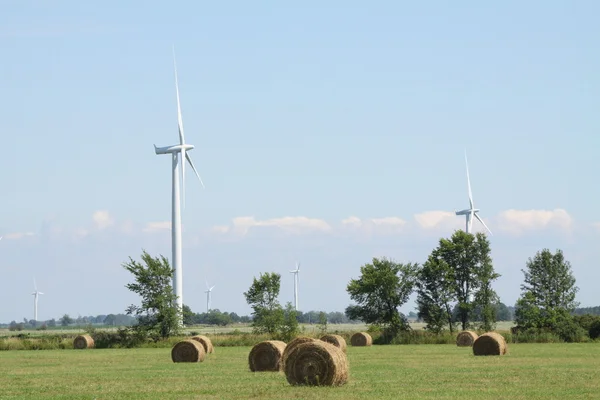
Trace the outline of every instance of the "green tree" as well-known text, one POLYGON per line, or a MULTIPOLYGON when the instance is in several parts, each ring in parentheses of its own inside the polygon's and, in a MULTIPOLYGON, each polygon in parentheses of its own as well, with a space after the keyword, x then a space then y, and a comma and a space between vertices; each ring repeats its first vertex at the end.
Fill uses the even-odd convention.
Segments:
POLYGON ((288 342, 297 336, 300 332, 299 327, 297 316, 297 312, 290 302, 288 302, 284 311, 283 323, 281 325, 279 329, 279 338, 284 341, 288 342))
POLYGON ((441 263, 444 267, 439 269, 440 274, 439 279, 446 281, 452 292, 452 300, 456 302, 457 315, 463 330, 469 329, 475 307, 479 306, 482 310, 482 326, 491 327, 495 322, 495 311, 494 306, 497 300, 497 296, 491 285, 500 275, 495 272, 493 267, 489 242, 484 233, 470 234, 459 230, 454 233, 450 239, 440 239, 439 246, 432 252, 431 257, 441 263))
POLYGON ((327 316, 325 312, 320 312, 319 315, 318 323, 317 328, 319 332, 320 335, 325 335, 327 331, 328 327, 327 316))
POLYGON ((122 264, 125 269, 133 274, 136 283, 128 283, 125 287, 141 296, 141 305, 132 305, 127 308, 126 313, 137 317, 137 324, 133 326, 133 330, 141 336, 150 336, 155 339, 162 338, 167 338, 178 333, 181 319, 181 312, 176 305, 176 296, 173 292, 171 281, 174 272, 165 256, 152 257, 144 250, 141 257, 142 263, 135 261, 130 257, 128 262, 122 264))
POLYGON ((417 296, 418 318, 426 323, 425 329, 435 333, 441 333, 447 325, 452 334, 454 330, 454 326, 451 303, 453 299, 454 295, 451 278, 451 272, 447 263, 437 255, 435 251, 429 257, 419 272, 419 278, 416 283, 417 289, 417 296))
POLYGON ((575 278, 572 273, 570 263, 565 259, 561 250, 557 250, 553 255, 549 249, 544 249, 528 260, 524 272, 524 282, 521 286, 522 293, 517 303, 515 314, 517 324, 526 329, 532 328, 554 330, 565 323, 565 321, 571 319, 571 314, 579 304, 575 300, 578 289, 575 278))
POLYGON ((353 301, 358 304, 346 307, 346 314, 349 319, 358 319, 368 323, 385 327, 387 339, 392 339, 401 331, 405 331, 410 329, 407 318, 398 311, 398 307, 406 303, 414 288, 418 272, 418 264, 408 263, 398 263, 386 258, 373 258, 372 264, 366 264, 361 267, 361 277, 350 281, 347 287, 347 291, 353 301))
POLYGON ((252 326, 255 333, 267 333, 272 336, 276 334, 284 323, 284 312, 280 304, 277 299, 280 291, 280 285, 281 275, 273 272, 274 273, 261 273, 258 279, 254 277, 253 282, 248 291, 244 293, 247 302, 253 310, 252 314, 253 318, 252 326))
POLYGON ((71 318, 68 314, 64 314, 62 318, 60 320, 61 326, 66 327, 74 322, 73 318, 71 318))
POLYGON ((189 326, 194 325, 194 317, 195 315, 191 309, 188 305, 183 304, 182 308, 183 322, 184 326, 189 326))

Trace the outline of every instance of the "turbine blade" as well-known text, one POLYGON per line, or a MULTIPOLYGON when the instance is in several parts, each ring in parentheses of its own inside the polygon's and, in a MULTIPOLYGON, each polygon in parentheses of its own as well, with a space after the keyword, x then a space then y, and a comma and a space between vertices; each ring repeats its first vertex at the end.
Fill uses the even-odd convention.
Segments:
POLYGON ((211 292, 212 290, 216 285, 213 285, 210 289, 211 292))
POLYGON ((45 293, 42 292, 38 292, 38 294, 43 295, 45 293))
POLYGON ((479 216, 478 214, 475 214, 475 216, 487 230, 492 236, 494 234, 491 231, 484 222, 479 216))
POLYGON ((188 153, 185 153, 185 156, 190 165, 192 169, 195 173, 199 180, 203 188, 205 188, 204 184, 192 161, 188 153))
POLYGON ((472 209, 474 208, 473 201, 472 192, 471 188, 469 172, 467 156, 466 151, 465 149, 465 159, 467 176, 468 186, 468 193, 469 197, 470 207, 472 209))
POLYGON ((173 46, 173 57, 175 77, 176 90, 177 102, 178 124, 179 135, 180 139, 180 143, 181 145, 185 144, 183 125, 181 112, 180 97, 178 86, 178 80, 176 62, 174 44, 173 46))

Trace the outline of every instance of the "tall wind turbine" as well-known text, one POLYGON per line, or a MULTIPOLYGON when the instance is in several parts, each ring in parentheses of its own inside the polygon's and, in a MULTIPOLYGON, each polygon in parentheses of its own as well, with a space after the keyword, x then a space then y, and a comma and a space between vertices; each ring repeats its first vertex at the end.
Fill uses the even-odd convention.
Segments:
POLYGON ((300 266, 299 262, 296 262, 296 268, 295 270, 291 270, 290 273, 294 274, 294 306, 296 311, 298 311, 298 280, 299 266, 300 266))
POLYGON ((209 286, 207 282, 206 283, 207 290, 204 292, 207 293, 207 314, 210 310, 211 300, 211 293, 213 289, 216 285, 213 285, 213 286, 209 288, 209 286))
POLYGON ((37 324, 38 318, 38 297, 39 295, 43 295, 44 293, 37 290, 37 287, 36 282, 34 277, 34 291, 32 294, 34 297, 34 320, 37 324))
MULTIPOLYGON (((182 183, 184 198, 185 200, 185 168, 186 160, 200 181, 203 188, 204 186, 202 180, 195 167, 187 151, 194 149, 193 145, 185 143, 183 126, 179 94, 177 72, 174 48, 173 55, 177 104, 177 109, 179 140, 179 144, 169 146, 161 147, 154 146, 156 155, 171 154, 172 160, 172 222, 171 226, 172 234, 172 255, 171 264, 174 269, 173 284, 173 289, 174 293, 177 297, 177 304, 181 314, 183 307, 182 278, 182 247, 180 189, 180 178, 182 183), (181 178, 178 174, 181 165, 181 178)), ((182 316, 180 313, 180 323, 182 323, 182 316)))
POLYGON ((455 211, 456 215, 466 215, 466 228, 465 232, 470 233, 472 232, 473 217, 479 220, 480 223, 492 234, 491 230, 487 226, 479 216, 478 214, 480 210, 474 207, 473 197, 472 194, 470 181, 468 164, 466 152, 465 150, 465 159, 467 176, 468 190, 470 208, 459 211, 455 211))

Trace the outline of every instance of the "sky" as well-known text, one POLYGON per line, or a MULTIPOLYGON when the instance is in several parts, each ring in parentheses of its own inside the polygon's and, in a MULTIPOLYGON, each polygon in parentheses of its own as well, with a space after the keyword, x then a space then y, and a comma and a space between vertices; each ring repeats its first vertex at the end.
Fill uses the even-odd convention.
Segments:
MULTIPOLYGON (((341 311, 351 302, 344 288, 373 257, 388 257, 400 262, 423 262, 441 239, 464 227, 464 219, 452 212, 469 207, 464 156, 467 151, 475 207, 494 234, 490 238, 495 269, 502 275, 494 285, 502 301, 511 306, 518 299, 526 261, 542 248, 563 249, 580 287, 577 299, 583 306, 596 306, 600 231, 599 186, 597 95, 600 90, 600 34, 596 19, 600 3, 590 0, 573 3, 547 0, 490 2, 305 1, 300 3, 268 1, 171 1, 92 2, 4 0, 0 14, 0 136, 4 150, 0 159, 0 277, 0 322, 33 318, 34 277, 40 292, 38 320, 122 312, 139 298, 124 287, 133 278, 121 265, 131 257, 138 260, 142 250, 170 257, 171 160, 154 154, 154 147, 178 142, 172 47, 175 47, 186 141, 197 147, 189 153, 207 186, 203 189, 194 175, 187 173, 183 230, 183 301, 198 313, 206 309, 206 281, 213 286, 212 308, 250 314, 243 294, 262 271, 282 273, 280 302, 293 301, 293 267, 299 260, 299 309, 341 311)), ((401 310, 414 311, 414 296, 401 310)), ((475 232, 484 229, 475 221, 475 232)))

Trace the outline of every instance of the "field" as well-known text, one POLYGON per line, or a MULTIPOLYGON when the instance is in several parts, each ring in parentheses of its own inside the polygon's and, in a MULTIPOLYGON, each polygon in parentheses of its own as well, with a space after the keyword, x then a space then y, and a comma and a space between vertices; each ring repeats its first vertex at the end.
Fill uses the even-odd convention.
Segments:
POLYGON ((0 399, 147 399, 252 399, 439 399, 499 399, 597 398, 600 389, 600 343, 581 344, 509 344, 509 354, 501 357, 473 357, 471 348, 461 348, 451 345, 402 345, 361 348, 349 347, 350 383, 338 388, 289 387, 284 376, 278 373, 250 373, 246 365, 250 347, 219 348, 202 363, 176 364, 171 362, 169 349, 119 349, 23 351, 0 351, 0 399))

